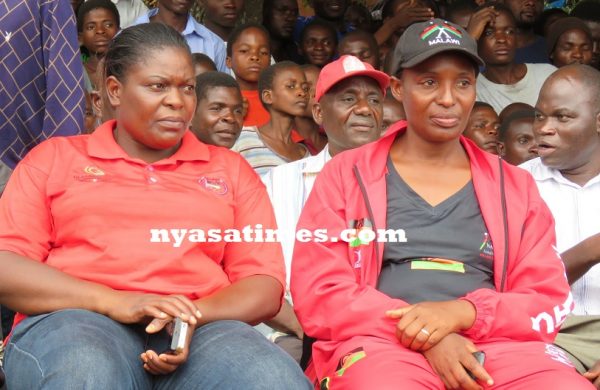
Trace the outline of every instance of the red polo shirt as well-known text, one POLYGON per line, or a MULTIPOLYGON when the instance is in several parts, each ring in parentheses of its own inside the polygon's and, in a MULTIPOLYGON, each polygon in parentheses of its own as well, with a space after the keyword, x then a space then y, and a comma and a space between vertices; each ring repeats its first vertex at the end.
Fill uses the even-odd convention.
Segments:
POLYGON ((7 250, 45 263, 75 277, 105 285, 120 290, 168 294, 182 294, 192 299, 203 297, 245 277, 258 274, 273 276, 285 287, 284 263, 279 243, 241 242, 194 242, 201 240, 199 231, 235 229, 261 224, 263 228, 275 228, 276 224, 268 196, 260 180, 249 165, 236 153, 201 143, 188 131, 184 136, 179 150, 171 157, 151 164, 129 157, 115 141, 112 133, 115 121, 104 123, 91 135, 52 138, 32 150, 15 170, 0 201, 0 250, 7 250))

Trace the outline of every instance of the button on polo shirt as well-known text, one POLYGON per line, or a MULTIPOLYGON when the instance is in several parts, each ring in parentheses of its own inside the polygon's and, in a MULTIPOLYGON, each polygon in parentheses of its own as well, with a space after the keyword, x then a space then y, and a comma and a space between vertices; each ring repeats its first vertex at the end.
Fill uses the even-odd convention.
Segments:
POLYGON ((128 156, 113 137, 114 120, 101 125, 92 135, 53 138, 33 149, 16 169, 0 201, 0 250, 7 250, 48 264, 78 278, 95 282, 120 290, 148 292, 162 294, 182 294, 194 299, 206 296, 244 277, 260 274, 272 276, 285 286, 285 273, 279 243, 245 242, 194 242, 190 231, 214 229, 242 229, 246 225, 275 229, 276 225, 271 206, 264 187, 250 166, 237 154, 226 149, 202 144, 188 130, 177 152, 169 158, 150 164, 128 156))

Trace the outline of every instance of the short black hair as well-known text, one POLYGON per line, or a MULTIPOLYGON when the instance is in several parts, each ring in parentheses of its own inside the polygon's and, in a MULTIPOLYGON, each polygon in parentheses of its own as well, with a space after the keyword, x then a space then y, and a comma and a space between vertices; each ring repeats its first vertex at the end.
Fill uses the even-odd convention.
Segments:
POLYGON ((486 102, 481 101, 477 101, 474 103, 473 110, 474 110, 477 108, 487 108, 491 109, 495 112, 496 112, 492 105, 486 102))
POLYGON ((214 88, 222 87, 227 88, 232 88, 236 89, 241 96, 240 88, 238 84, 234 78, 228 74, 222 72, 214 71, 210 71, 199 75, 196 78, 196 88, 195 90, 198 103, 207 96, 208 91, 214 88))
POLYGON ((296 67, 301 70, 300 65, 299 65, 291 61, 281 61, 274 64, 263 70, 260 74, 258 82, 258 91, 259 97, 265 109, 269 110, 270 105, 265 103, 262 98, 263 91, 273 89, 273 81, 278 72, 282 71, 282 70, 296 67))
POLYGON ((191 52, 189 47, 182 35, 171 27, 161 23, 146 23, 126 28, 113 38, 109 46, 105 55, 104 74, 106 78, 110 76, 115 76, 118 80, 123 81, 127 73, 131 67, 142 62, 153 54, 155 50, 159 50, 165 48, 176 48, 181 49, 188 53, 191 63, 191 52))
POLYGON ((216 71, 217 69, 216 65, 212 59, 210 57, 203 53, 192 53, 192 60, 194 65, 198 65, 205 64, 211 67, 216 71))
POLYGON ((266 28, 262 25, 257 23, 249 22, 251 23, 246 23, 238 26, 234 28, 228 37, 227 44, 226 53, 228 57, 232 57, 233 46, 237 41, 242 33, 246 30, 251 28, 255 28, 261 31, 265 34, 267 38, 267 42, 269 43, 269 50, 270 48, 270 37, 269 33, 266 28))
POLYGON ((77 14, 77 31, 82 33, 84 19, 87 14, 93 10, 98 9, 105 9, 112 13, 113 13, 117 25, 117 29, 121 28, 120 27, 120 16, 118 10, 115 5, 111 0, 88 0, 81 4, 78 9, 77 14))
POLYGON ((535 118, 535 108, 523 108, 515 111, 509 114, 501 123, 498 132, 498 137, 500 141, 505 141, 512 122, 523 119, 529 119, 533 122, 535 118))
POLYGON ((333 37, 334 42, 333 43, 334 47, 337 47, 338 42, 338 38, 337 31, 333 24, 319 17, 315 17, 312 21, 307 24, 302 30, 300 35, 299 44, 301 45, 304 40, 309 29, 317 27, 322 27, 326 29, 330 32, 333 37))

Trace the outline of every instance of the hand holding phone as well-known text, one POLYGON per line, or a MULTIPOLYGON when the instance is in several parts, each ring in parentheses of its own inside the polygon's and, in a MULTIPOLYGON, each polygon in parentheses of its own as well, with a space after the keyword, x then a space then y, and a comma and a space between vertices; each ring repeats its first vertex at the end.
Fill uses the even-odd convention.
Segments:
POLYGON ((185 346, 189 328, 188 323, 183 321, 179 318, 177 318, 167 326, 167 331, 170 335, 168 352, 174 353, 175 355, 182 353, 185 346))
MULTIPOLYGON (((485 361, 485 352, 481 351, 477 351, 472 353, 473 356, 481 366, 483 366, 485 361)), ((468 374, 472 379, 476 380, 476 377, 468 370, 466 370, 468 374)))

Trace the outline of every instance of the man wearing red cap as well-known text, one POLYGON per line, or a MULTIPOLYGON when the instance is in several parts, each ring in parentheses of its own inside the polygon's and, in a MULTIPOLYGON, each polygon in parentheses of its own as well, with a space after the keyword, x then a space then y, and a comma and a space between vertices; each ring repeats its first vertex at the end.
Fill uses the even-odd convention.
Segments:
MULTIPOLYGON (((315 179, 326 163, 334 156, 343 151, 354 148, 378 139, 381 131, 385 91, 389 84, 389 78, 385 73, 375 70, 370 64, 360 61, 357 57, 345 55, 325 66, 320 73, 316 85, 315 104, 312 110, 314 119, 325 131, 328 137, 328 143, 318 155, 276 167, 263 178, 274 208, 279 229, 279 236, 282 243, 288 277, 291 265, 291 258, 295 241, 296 225, 304 204, 312 189, 315 179)), ((302 339, 302 330, 290 306, 285 304, 281 311, 271 324, 277 329, 302 339)), ((299 359, 300 340, 296 340, 296 348, 285 348, 289 351, 295 349, 293 356, 299 359)), ((283 342, 289 343, 289 338, 283 342)))

